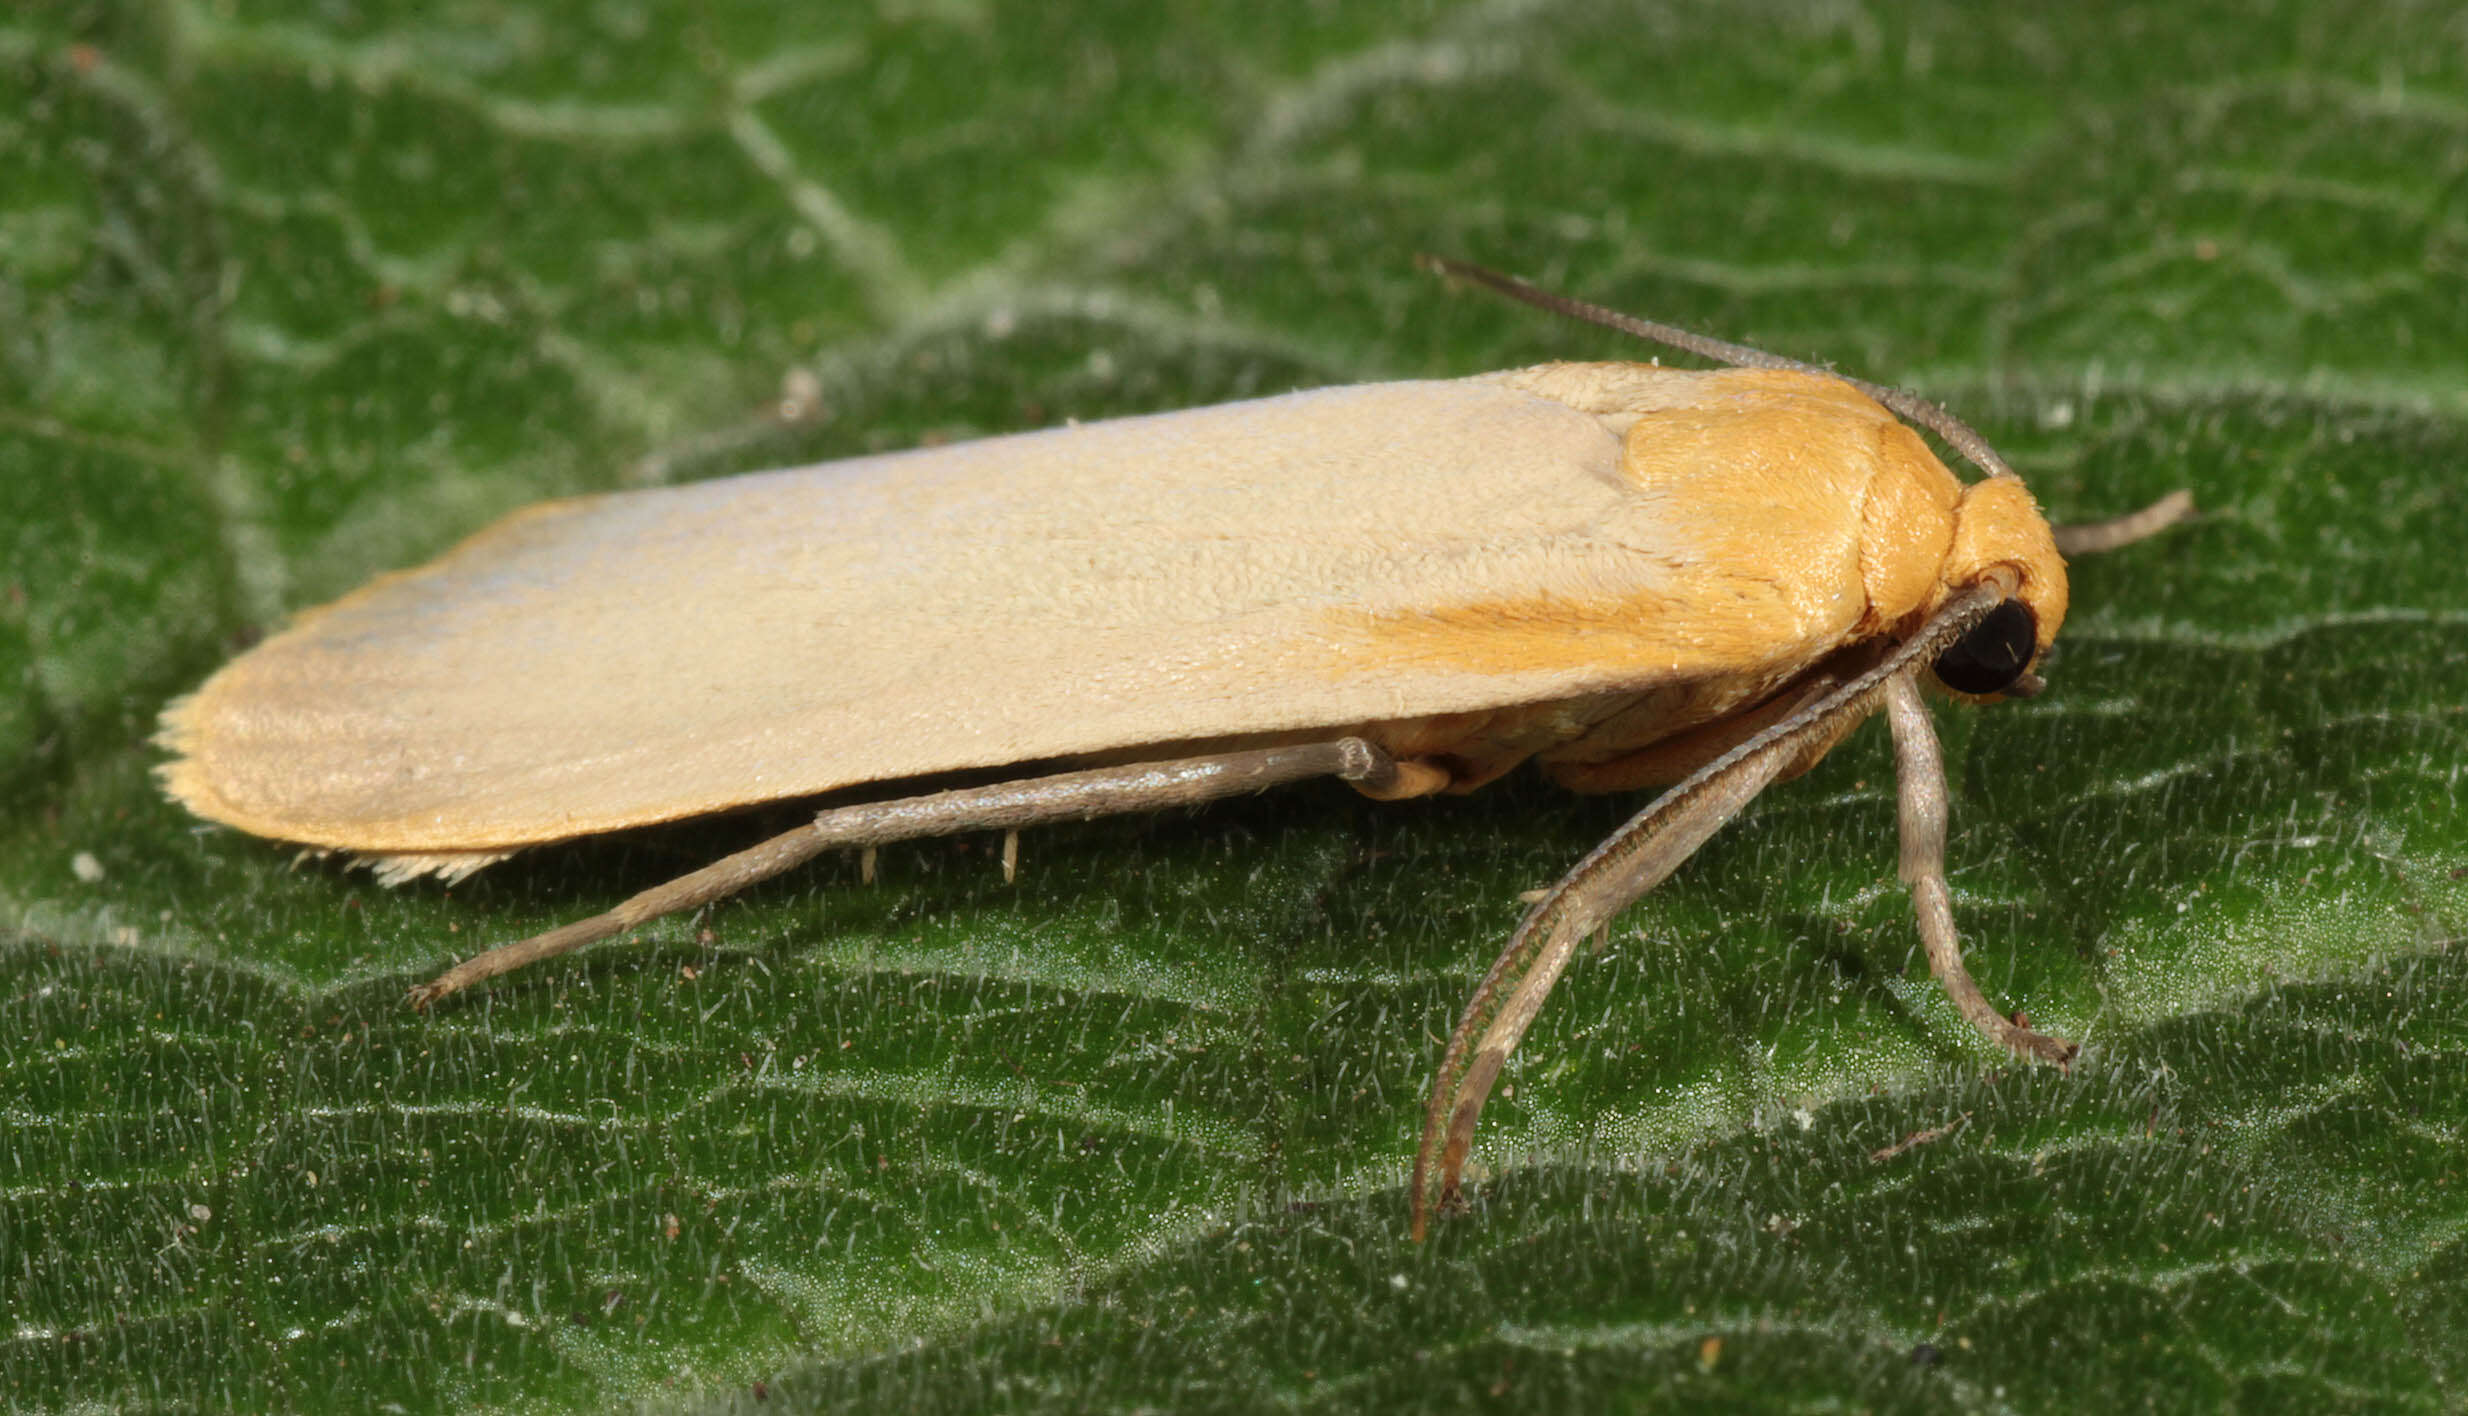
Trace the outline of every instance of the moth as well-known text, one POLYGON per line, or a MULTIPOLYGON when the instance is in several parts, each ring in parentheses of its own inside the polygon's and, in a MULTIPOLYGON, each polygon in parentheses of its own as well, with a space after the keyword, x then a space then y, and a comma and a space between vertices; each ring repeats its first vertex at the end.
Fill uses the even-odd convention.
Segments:
POLYGON ((1557 363, 1460 379, 1356 385, 669 487, 558 500, 515 513, 421 567, 381 577, 245 652, 163 713, 164 786, 196 815, 262 836, 359 857, 388 881, 467 875, 520 849, 848 788, 1036 764, 1012 780, 822 810, 807 824, 580 921, 463 960, 411 994, 423 1008, 481 981, 727 895, 831 849, 1179 806, 1326 775, 1380 800, 1469 791, 1528 761, 1577 791, 1665 790, 1532 904, 1464 1008, 1438 1068, 1412 1176, 1412 1230, 1453 1207, 1484 1099, 1580 943, 1667 876, 1769 784, 1804 770, 1880 709, 1896 741, 1904 878, 1933 970, 1966 1019, 2020 1057, 2064 1064, 2074 1047, 2000 1013, 1964 970, 1945 877, 1946 788, 1922 684, 1976 700, 2029 696, 2069 604, 2062 556, 2136 540, 2188 514, 2183 493, 2111 523, 2053 531, 2011 469, 1966 424, 1913 395, 1560 297, 1478 267, 1438 260, 1442 273, 1723 364, 1557 363), (1910 424, 1933 432, 1987 475, 1964 485, 1910 424))

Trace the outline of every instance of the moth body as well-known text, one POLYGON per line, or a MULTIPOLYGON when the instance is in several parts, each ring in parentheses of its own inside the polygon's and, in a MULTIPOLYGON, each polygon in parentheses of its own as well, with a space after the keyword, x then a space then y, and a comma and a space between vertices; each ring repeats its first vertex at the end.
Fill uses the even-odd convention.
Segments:
POLYGON ((2109 525, 2053 532, 2012 470, 1960 421, 1913 396, 1542 293, 1474 267, 1438 265, 1526 302, 1735 364, 1704 372, 1633 363, 1561 363, 1456 380, 1363 385, 531 507, 419 568, 382 577, 246 652, 163 714, 166 789, 197 814, 259 835, 360 856, 388 879, 464 874, 526 847, 860 786, 1016 766, 1015 779, 823 810, 809 823, 575 923, 469 958, 413 992, 417 1004, 735 891, 828 850, 913 838, 1187 804, 1314 776, 1335 776, 1380 799, 1470 790, 1529 760, 1578 791, 1670 787, 1539 897, 1464 1009, 1437 1073, 1413 1175, 1414 1232, 1452 1205, 1483 1101, 1579 942, 1664 878, 1769 783, 1806 769, 1868 715, 1887 714, 1900 766, 1901 867, 1932 968, 1968 1021, 2017 1055, 2064 1064, 2074 1047, 2000 1014, 1964 970, 1942 863, 1948 801, 1920 677, 1976 699, 2025 694, 2068 609, 2061 543, 2102 550, 2153 533, 2191 510, 2181 495, 2109 525), (1991 475, 1962 484, 1896 412, 1932 430, 1991 475))
POLYGON ((1355 735, 1421 767, 1418 789, 1470 790, 1531 757, 1572 788, 1609 791, 1673 780, 1725 744, 1722 730, 1830 658, 1895 635, 1989 562, 2016 567, 2045 645, 2065 613, 2063 566, 2018 482, 1961 483, 1893 416, 1837 380, 1791 372, 1565 363, 1458 381, 1355 386, 695 484, 571 499, 518 512, 423 567, 381 578, 248 651, 165 714, 168 789, 199 815, 260 835, 372 858, 398 875, 468 868, 525 847, 876 782, 1019 763, 1122 761, 1355 735))

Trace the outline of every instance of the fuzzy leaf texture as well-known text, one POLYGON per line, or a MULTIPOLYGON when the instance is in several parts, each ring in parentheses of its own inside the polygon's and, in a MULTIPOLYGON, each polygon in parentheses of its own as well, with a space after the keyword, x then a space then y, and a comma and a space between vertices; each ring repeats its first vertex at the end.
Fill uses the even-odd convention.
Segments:
POLYGON ((2468 1380, 2468 952, 2468 571, 2468 47, 2444 7, 1597 4, 498 3, 32 2, 0 13, 0 1402, 24 1410, 1167 1409, 1762 1409, 2457 1408, 2468 1380), (1996 1000, 2088 1045, 2072 1075, 2015 1068, 1975 1039, 1929 981, 1895 874, 1890 751, 1878 726, 1762 801, 1570 971, 1485 1115, 1474 1215, 1409 1245, 1404 1180, 1438 1043, 1520 906, 1640 802, 1573 798, 1522 777, 1466 799, 1378 806, 1335 786, 1029 834, 1009 887, 985 838, 887 848, 872 884, 844 857, 414 1016, 401 995, 453 957, 588 913, 794 820, 776 811, 532 853, 462 885, 400 888, 187 818, 152 785, 158 710, 285 619, 538 499, 1332 383, 1638 351, 1419 276, 1417 250, 1483 259, 1580 296, 1925 390, 1978 422, 2061 520, 2112 515, 2185 485, 2206 514, 2163 540, 2085 562, 2046 697, 1981 711, 1939 704, 1956 798, 1951 877, 1973 967, 1996 1000))

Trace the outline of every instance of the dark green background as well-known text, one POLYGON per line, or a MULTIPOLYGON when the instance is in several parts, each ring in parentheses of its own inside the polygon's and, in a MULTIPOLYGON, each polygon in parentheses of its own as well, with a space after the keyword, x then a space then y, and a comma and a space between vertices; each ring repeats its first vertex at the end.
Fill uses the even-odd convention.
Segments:
POLYGON ((618 1401, 1026 1408, 1764 1406, 2458 1408, 2468 1376, 2468 1189, 2459 1182, 2468 1039, 2468 648, 2468 25, 2440 5, 1927 6, 1190 4, 37 3, 0 14, 0 1045, 0 1402, 24 1408, 599 1411, 618 1401), (1438 1039, 1532 888, 1634 808, 1513 781, 1476 798, 1380 808, 1335 787, 1030 835, 1012 888, 977 840, 887 850, 873 886, 844 858, 417 1018, 400 993, 454 955, 587 912, 780 824, 765 816, 537 853, 458 888, 399 889, 186 819, 151 788, 158 709, 281 619, 540 497, 1339 381, 1624 353, 1617 340, 1440 288, 1410 268, 1420 248, 1492 260, 1587 297, 1927 389, 1981 423, 2061 517, 2106 515, 2188 485, 2202 523, 2083 567, 2047 698, 1941 718, 1957 783, 1954 889, 1983 984, 2089 1048, 2072 1075, 2008 1070, 1934 992, 1895 884, 1889 753, 1875 728, 1749 814, 1567 978, 1485 1121, 1478 1216, 1409 1246, 1402 1180, 1438 1039))

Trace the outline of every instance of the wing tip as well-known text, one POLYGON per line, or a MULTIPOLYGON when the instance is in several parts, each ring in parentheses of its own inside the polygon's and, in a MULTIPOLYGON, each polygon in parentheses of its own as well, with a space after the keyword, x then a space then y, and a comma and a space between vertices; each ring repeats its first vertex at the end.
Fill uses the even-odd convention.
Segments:
MULTIPOLYGON (((161 711, 151 742, 171 755, 151 769, 159 788, 176 803, 201 819, 277 840, 299 840, 280 824, 241 809, 214 786, 207 763, 210 754, 199 716, 199 694, 191 693, 171 700, 161 711)), ((449 887, 516 853, 513 848, 406 851, 352 851, 348 847, 301 843, 299 860, 347 853, 354 868, 367 868, 382 886, 392 888, 431 876, 449 887)))

